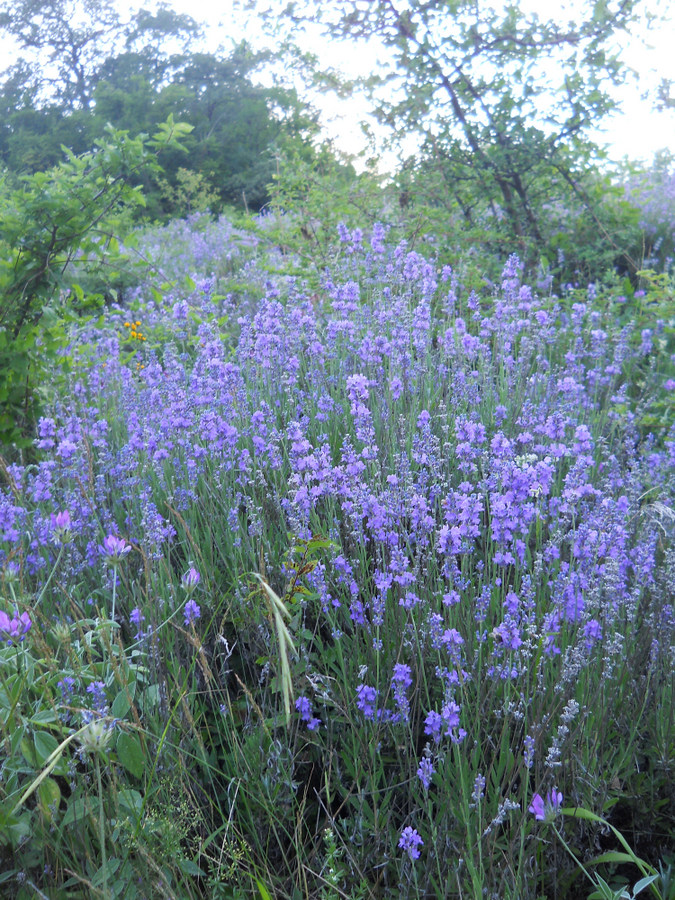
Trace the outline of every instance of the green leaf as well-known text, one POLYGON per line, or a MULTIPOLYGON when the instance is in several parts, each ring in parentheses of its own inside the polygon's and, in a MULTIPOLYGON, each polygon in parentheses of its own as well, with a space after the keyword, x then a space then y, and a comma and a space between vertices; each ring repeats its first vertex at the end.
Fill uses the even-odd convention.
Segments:
POLYGON ((141 795, 136 789, 124 788, 118 792, 118 799, 121 807, 125 808, 137 816, 139 816, 143 807, 143 799, 141 795))
POLYGON ((142 775, 145 767, 145 756, 139 738, 135 735, 125 731, 121 731, 117 739, 116 748, 119 762, 135 777, 139 779, 142 775))
POLYGON ((256 882, 260 896, 261 896, 262 900, 273 900, 269 892, 263 883, 256 877, 256 882))
POLYGON ((634 886, 633 891, 633 895, 635 896, 659 878, 659 874, 655 874, 643 878, 638 881, 634 886))
POLYGON ((57 721, 57 715, 53 710, 47 709, 45 710, 41 710, 35 713, 29 720, 30 724, 37 725, 41 725, 52 724, 57 721))
POLYGON ((92 880, 92 884, 95 886, 99 886, 113 879, 112 878, 118 870, 120 865, 120 860, 116 858, 112 858, 107 860, 106 866, 102 865, 95 874, 92 880))
POLYGON ((121 690, 115 698, 111 707, 111 715, 116 719, 123 719, 126 715, 131 707, 131 704, 129 699, 127 690, 121 690))
POLYGON ((183 858, 179 858, 178 865, 183 873, 190 876, 206 878, 206 874, 197 864, 190 860, 183 858))
POLYGON ((38 803, 43 814, 50 822, 53 817, 54 811, 58 809, 61 799, 61 791, 57 782, 51 778, 46 778, 37 788, 37 792, 38 803))
POLYGON ((64 828, 72 824, 82 824, 89 816, 92 812, 92 804, 88 797, 77 797, 77 798, 69 800, 66 812, 61 822, 61 826, 64 828))
POLYGON ((54 736, 44 731, 36 731, 34 735, 34 741, 36 753, 37 765, 40 767, 44 766, 50 756, 58 747, 59 743, 54 736))

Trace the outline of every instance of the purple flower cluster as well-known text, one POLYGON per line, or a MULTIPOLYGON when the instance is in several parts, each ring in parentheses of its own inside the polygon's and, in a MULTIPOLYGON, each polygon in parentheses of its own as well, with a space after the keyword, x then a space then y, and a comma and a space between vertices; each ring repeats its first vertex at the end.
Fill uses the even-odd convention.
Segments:
POLYGON ((377 712, 376 706, 377 700, 377 692, 374 688, 364 684, 359 684, 356 689, 357 699, 357 707, 366 719, 375 719, 377 712))
POLYGON ((425 720, 424 733, 429 736, 438 744, 444 737, 449 737, 452 741, 457 743, 462 741, 466 735, 466 731, 460 727, 460 706, 450 699, 443 705, 440 713, 433 710, 429 712, 425 720))
POLYGON ((184 622, 186 626, 191 626, 201 617, 201 607, 192 599, 188 599, 185 605, 184 612, 184 622))
POLYGON ((533 814, 538 821, 553 821, 562 805, 563 799, 562 792, 552 789, 547 793, 545 801, 540 794, 534 793, 531 804, 528 808, 528 811, 533 814))
POLYGON ((0 641, 9 644, 17 644, 24 640, 25 636, 32 627, 32 621, 27 611, 10 617, 6 612, 0 610, 0 641))
POLYGON ((295 707, 299 714, 302 721, 306 723, 308 730, 312 731, 317 730, 321 723, 321 720, 313 715, 312 705, 310 700, 304 696, 296 698, 295 707))
POLYGON ((401 833, 398 846, 402 850, 408 855, 411 860, 419 859, 421 854, 419 848, 425 843, 417 831, 410 826, 406 826, 401 833))

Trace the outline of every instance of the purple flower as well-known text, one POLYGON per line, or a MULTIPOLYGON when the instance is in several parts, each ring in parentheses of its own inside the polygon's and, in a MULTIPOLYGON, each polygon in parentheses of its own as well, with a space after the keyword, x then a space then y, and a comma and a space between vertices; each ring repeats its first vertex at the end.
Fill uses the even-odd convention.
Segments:
POLYGON ((416 774, 420 780, 425 791, 428 791, 432 777, 435 772, 432 760, 428 757, 423 757, 420 761, 416 774))
POLYGON ((458 727, 460 720, 460 706, 450 699, 443 706, 440 714, 434 710, 430 711, 426 716, 424 733, 433 738, 436 743, 440 742, 441 738, 444 736, 450 737, 453 742, 459 742, 464 739, 465 734, 464 730, 458 727))
POLYGON ((357 707, 363 714, 366 719, 373 719, 375 716, 375 706, 377 699, 377 692, 374 688, 364 684, 359 684, 356 689, 357 695, 357 707))
POLYGON ((528 807, 528 811, 534 815, 536 820, 541 821, 545 821, 545 808, 544 801, 540 794, 535 793, 533 797, 531 805, 528 807))
POLYGON ((591 619, 586 622, 583 630, 586 641, 586 647, 590 650, 596 643, 602 639, 602 628, 599 622, 595 619, 591 619))
POLYGON ((475 804, 480 803, 484 795, 486 784, 486 778, 480 773, 476 775, 474 782, 474 788, 472 794, 472 799, 475 804))
POLYGON ((71 537, 71 531, 72 521, 68 510, 64 510, 55 514, 51 514, 50 518, 54 536, 56 540, 62 543, 66 543, 71 537))
POLYGON ((199 605, 194 600, 190 599, 185 605, 184 614, 184 621, 186 626, 192 625, 196 620, 200 618, 201 612, 199 605))
POLYGON ((144 635, 141 628, 142 624, 145 620, 145 617, 139 607, 135 607, 131 612, 129 616, 129 620, 131 624, 135 625, 136 629, 135 639, 139 640, 145 636, 144 635))
POLYGON ((193 567, 192 567, 182 576, 181 583, 183 588, 188 594, 192 593, 198 584, 201 577, 199 572, 193 567))
POLYGON ((25 634, 31 629, 32 622, 28 613, 24 612, 19 616, 15 616, 10 619, 9 615, 3 611, 0 611, 0 640, 6 641, 9 644, 21 642, 24 638, 25 634))
POLYGON ((545 801, 538 792, 534 794, 531 805, 528 807, 528 811, 532 813, 537 821, 553 821, 563 802, 563 797, 562 793, 552 788, 548 793, 545 801))
POLYGON ((407 689, 412 685, 412 678, 410 665, 405 664, 395 664, 391 684, 394 700, 399 710, 400 715, 404 721, 408 721, 409 715, 409 701, 406 693, 407 689))
POLYGON ((534 761, 535 743, 534 736, 528 735, 524 739, 524 750, 523 754, 525 765, 529 770, 532 766, 534 761))
POLYGON ((392 688, 396 688, 397 685, 401 685, 404 689, 412 685, 411 669, 409 665, 405 664, 395 664, 392 679, 392 688))
POLYGON ((384 226, 380 223, 374 223, 371 235, 371 247, 374 253, 380 254, 385 252, 384 241, 386 234, 384 226))
MULTIPOLYGON (((75 688, 75 681, 72 677, 64 676, 64 678, 57 682, 57 686, 60 690, 62 695, 61 700, 62 705, 68 707, 72 704, 75 688)), ((60 716, 66 723, 70 718, 70 713, 68 712, 60 716)))
POLYGON ((95 712, 100 716, 104 716, 108 714, 108 709, 105 691, 105 684, 101 681, 94 681, 88 685, 86 689, 87 693, 91 694, 93 699, 95 712))
POLYGON ((320 719, 313 716, 312 706, 310 701, 306 696, 301 696, 296 701, 295 706, 301 718, 307 725, 308 730, 312 731, 317 729, 321 723, 320 719))
POLYGON ((110 533, 103 541, 102 545, 99 546, 99 550, 106 563, 112 566, 116 566, 124 556, 130 552, 131 547, 124 539, 110 533))
POLYGON ((423 841, 417 830, 410 826, 406 826, 402 831, 398 845, 399 848, 408 853, 411 860, 419 859, 420 855, 419 847, 423 845, 423 841))

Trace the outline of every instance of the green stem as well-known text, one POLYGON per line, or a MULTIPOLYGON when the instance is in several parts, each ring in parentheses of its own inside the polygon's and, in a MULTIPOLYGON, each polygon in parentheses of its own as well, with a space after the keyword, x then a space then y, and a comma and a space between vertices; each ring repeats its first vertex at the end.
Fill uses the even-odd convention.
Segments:
POLYGON ((551 826, 559 840, 568 853, 577 864, 594 887, 598 886, 596 882, 581 862, 576 856, 554 824, 551 826))
POLYGON ((35 606, 38 606, 43 596, 51 582, 63 554, 64 548, 65 545, 61 544, 58 555, 51 572, 47 580, 39 594, 35 602, 35 606))
POLYGON ((102 783, 100 761, 98 754, 96 756, 96 766, 97 782, 99 802, 99 839, 101 848, 103 875, 103 880, 104 898, 107 900, 110 896, 108 886, 107 856, 105 838, 105 822, 103 800, 102 783))
POLYGON ((113 566, 113 579, 112 598, 112 602, 111 621, 115 621, 116 592, 117 576, 117 568, 113 566))

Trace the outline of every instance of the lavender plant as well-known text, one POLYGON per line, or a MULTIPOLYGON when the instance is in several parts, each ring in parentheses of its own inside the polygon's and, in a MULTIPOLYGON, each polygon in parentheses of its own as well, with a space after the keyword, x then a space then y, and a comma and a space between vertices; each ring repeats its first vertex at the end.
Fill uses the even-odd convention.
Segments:
MULTIPOLYGON (((129 341, 130 311, 112 307, 102 325, 85 324, 73 335, 70 383, 38 425, 38 463, 4 465, 0 495, 0 564, 6 603, 7 635, 21 609, 41 626, 3 648, 2 736, 7 748, 0 788, 0 831, 9 885, 28 898, 28 881, 48 896, 176 896, 520 897, 573 896, 574 864, 542 837, 541 824, 563 801, 632 831, 637 853, 653 868, 672 851, 673 485, 675 431, 670 417, 644 428, 644 416, 659 402, 672 410, 673 359, 666 342, 633 331, 617 296, 593 290, 550 296, 524 283, 518 258, 508 258, 499 287, 482 295, 464 287, 458 274, 385 235, 341 226, 337 250, 307 285, 255 245, 239 276, 255 285, 240 309, 230 297, 226 323, 211 285, 163 298, 137 291, 132 314, 147 341, 129 341), (79 730, 95 727, 98 746, 78 757, 79 730)), ((566 817, 560 831, 582 862, 596 856, 603 825, 592 818, 566 817)), ((190 231, 178 225, 163 232, 167 260, 176 236, 176 257, 190 231)), ((218 266, 213 244, 203 274, 218 266)))

